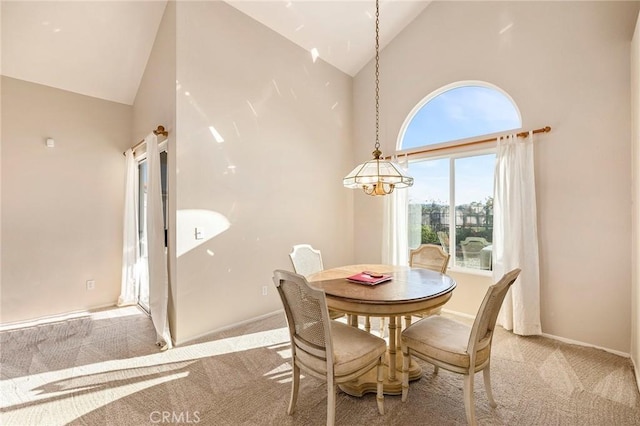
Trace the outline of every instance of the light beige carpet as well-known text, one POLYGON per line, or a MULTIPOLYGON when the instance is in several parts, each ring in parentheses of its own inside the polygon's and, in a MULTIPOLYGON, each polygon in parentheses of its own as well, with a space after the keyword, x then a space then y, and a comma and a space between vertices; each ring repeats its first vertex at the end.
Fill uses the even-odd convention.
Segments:
MULTIPOLYGON (((150 320, 133 307, 103 311, 85 318, 0 332, 0 425, 131 425, 176 424, 225 425, 323 425, 326 418, 326 386, 314 378, 303 378, 296 412, 292 417, 286 414, 290 389, 290 357, 288 336, 283 315, 274 315, 165 352, 159 352, 150 320)), ((497 409, 489 408, 480 374, 476 375, 476 412, 479 425, 640 425, 639 397, 630 360, 600 350, 570 345, 540 337, 519 338, 498 327, 494 339, 492 359, 492 382, 497 409)), ((374 395, 357 398, 338 393, 335 422, 341 425, 466 425, 460 376, 443 371, 434 376, 432 367, 423 363, 424 377, 411 385, 408 401, 402 404, 399 396, 385 396, 385 416, 378 415, 374 395)))

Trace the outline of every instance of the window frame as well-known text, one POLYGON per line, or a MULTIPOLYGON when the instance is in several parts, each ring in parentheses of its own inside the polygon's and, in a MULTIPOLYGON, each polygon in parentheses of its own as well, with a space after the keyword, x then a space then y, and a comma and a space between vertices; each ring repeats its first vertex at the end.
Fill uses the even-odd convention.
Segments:
MULTIPOLYGON (((458 159, 498 153, 494 142, 492 147, 477 148, 473 150, 465 150, 452 153, 435 155, 427 153, 415 156, 408 160, 409 164, 413 162, 438 160, 447 159, 449 162, 449 214, 450 215, 448 232, 450 240, 452 234, 455 238, 449 241, 455 241, 456 229, 456 219, 455 180, 455 161, 458 159)), ((492 270, 487 270, 458 266, 455 261, 456 251, 456 244, 450 244, 449 248, 450 260, 446 270, 454 272, 459 272, 484 276, 492 276, 492 270)))
MULTIPOLYGON (((421 99, 407 115, 400 129, 396 143, 396 157, 406 156, 408 163, 420 161, 445 159, 449 159, 449 209, 450 213, 449 228, 449 235, 456 235, 455 165, 457 159, 498 153, 496 143, 498 136, 503 135, 508 132, 516 133, 522 129, 522 116, 516 102, 506 91, 491 83, 479 80, 465 80, 454 82, 438 88, 421 99), (407 129, 419 111, 430 101, 447 91, 466 86, 478 86, 496 90, 509 100, 518 116, 519 127, 511 129, 505 129, 495 133, 481 134, 466 138, 402 149, 402 145, 407 129), (482 139, 490 139, 495 136, 495 140, 479 146, 467 147, 467 142, 482 139)), ((486 276, 492 276, 492 270, 475 269, 456 265, 455 259, 456 253, 455 244, 450 244, 450 250, 451 259, 447 269, 453 272, 460 272, 473 275, 486 276)))

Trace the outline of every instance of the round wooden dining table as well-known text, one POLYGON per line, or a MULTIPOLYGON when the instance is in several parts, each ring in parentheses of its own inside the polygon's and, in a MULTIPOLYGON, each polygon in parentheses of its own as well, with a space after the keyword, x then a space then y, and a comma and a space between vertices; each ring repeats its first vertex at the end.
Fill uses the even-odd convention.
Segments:
MULTIPOLYGON (((400 336, 398 329, 401 325, 401 317, 424 312, 442 306, 451 298, 457 282, 447 275, 426 269, 401 266, 374 264, 357 264, 324 270, 306 277, 312 286, 325 292, 328 308, 333 311, 339 311, 349 315, 351 325, 358 326, 357 316, 389 318, 389 333, 386 363, 388 372, 384 382, 384 393, 394 395, 402 394, 401 373, 401 353, 398 349, 400 336), (391 275, 391 280, 375 285, 366 285, 348 281, 347 277, 364 271, 391 275)), ((374 369, 370 373, 352 382, 340 386, 343 391, 354 396, 361 396, 368 392, 376 392, 377 383, 374 369)), ((418 363, 412 362, 409 371, 409 380, 416 380, 422 376, 422 371, 418 363)))

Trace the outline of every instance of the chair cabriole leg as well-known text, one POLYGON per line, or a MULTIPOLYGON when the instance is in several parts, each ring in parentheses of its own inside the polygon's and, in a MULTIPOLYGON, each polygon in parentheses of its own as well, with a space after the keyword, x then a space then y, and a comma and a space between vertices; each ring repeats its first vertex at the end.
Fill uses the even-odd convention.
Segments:
POLYGON ((289 415, 293 414, 296 404, 299 386, 299 382, 300 370, 298 366, 294 364, 292 370, 292 383, 290 403, 288 409, 288 413, 289 415))
POLYGON ((490 364, 488 364, 483 371, 483 377, 486 391, 488 400, 490 405, 492 408, 496 408, 497 404, 494 399, 492 392, 491 386, 490 371, 490 364))
POLYGON ((328 394, 327 403, 327 423, 326 421, 327 426, 334 426, 335 422, 335 416, 336 394, 336 386, 334 382, 330 382, 332 383, 327 383, 328 394))
POLYGON ((474 386, 474 372, 469 373, 464 375, 463 388, 464 402, 466 415, 468 424, 472 426, 476 426, 474 403, 474 394, 473 390, 474 386))

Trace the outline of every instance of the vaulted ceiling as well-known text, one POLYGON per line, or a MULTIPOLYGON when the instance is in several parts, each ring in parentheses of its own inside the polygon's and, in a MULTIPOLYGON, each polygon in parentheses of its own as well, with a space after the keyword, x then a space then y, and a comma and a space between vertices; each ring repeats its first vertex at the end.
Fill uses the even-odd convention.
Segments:
MULTIPOLYGON (((3 75, 125 104, 133 104, 166 4, 166 0, 108 1, 1 1, 1 71, 3 75)), ((354 76, 374 55, 375 4, 373 0, 341 1, 337 0, 311 1, 304 0, 280 1, 263 0, 259 1, 229 0, 228 4, 272 29, 307 50, 317 49, 319 57, 347 74, 354 76)), ((382 48, 420 13, 430 2, 425 0, 380 0, 380 41, 382 48)))

